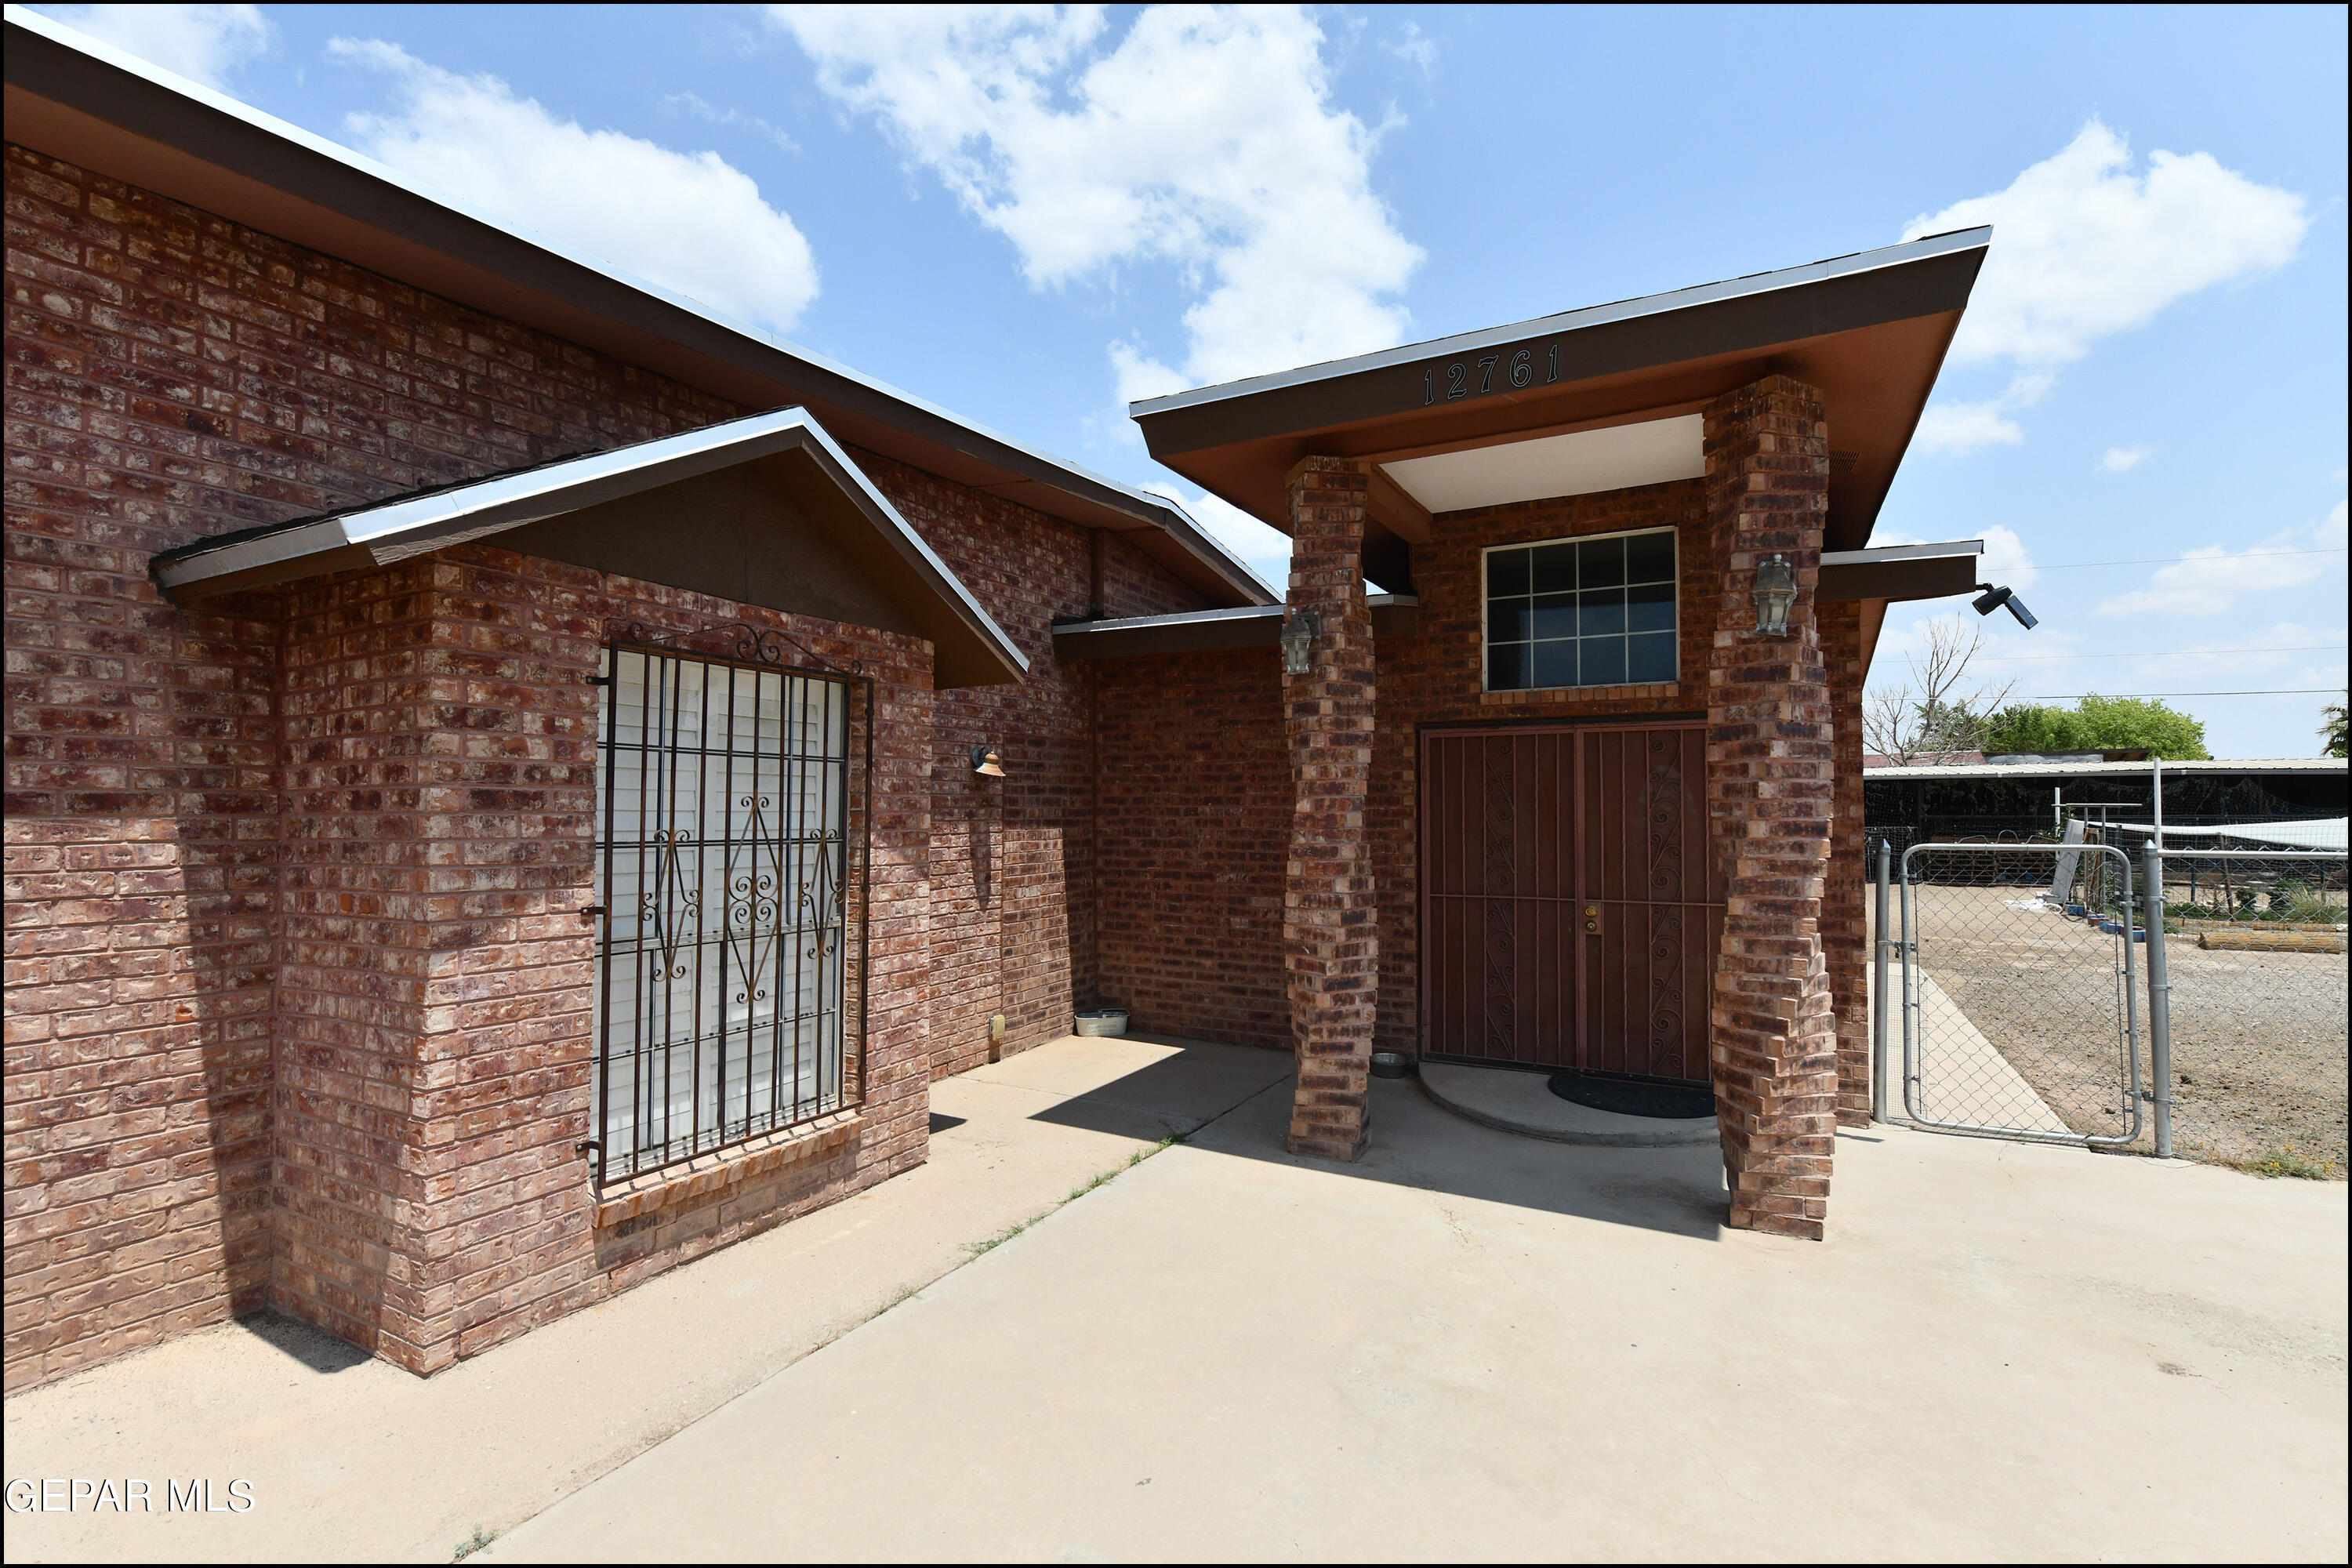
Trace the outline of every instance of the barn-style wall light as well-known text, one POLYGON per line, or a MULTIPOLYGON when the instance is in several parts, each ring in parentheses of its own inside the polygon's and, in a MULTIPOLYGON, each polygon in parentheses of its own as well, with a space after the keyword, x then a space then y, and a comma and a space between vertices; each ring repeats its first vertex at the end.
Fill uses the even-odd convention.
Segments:
POLYGON ((971 772, 977 776, 1001 779, 1006 776, 999 750, 993 746, 984 744, 972 747, 971 753, 971 772))
POLYGON ((1301 607, 1292 612, 1285 621, 1280 639, 1284 656, 1285 672, 1291 676, 1305 676, 1311 672, 1311 647, 1321 630, 1321 617, 1318 611, 1311 607, 1301 607))
POLYGON ((2023 628, 2032 629, 2038 625, 2038 620, 2009 587, 1982 583, 1976 586, 1984 592, 1972 602, 1972 607, 1982 616, 1988 616, 1997 609, 2006 607, 2023 628))
POLYGON ((1758 632, 1764 637, 1783 637, 1789 635, 1789 614, 1798 593, 1793 570, 1784 555, 1774 554, 1758 564, 1753 596, 1758 611, 1758 632))

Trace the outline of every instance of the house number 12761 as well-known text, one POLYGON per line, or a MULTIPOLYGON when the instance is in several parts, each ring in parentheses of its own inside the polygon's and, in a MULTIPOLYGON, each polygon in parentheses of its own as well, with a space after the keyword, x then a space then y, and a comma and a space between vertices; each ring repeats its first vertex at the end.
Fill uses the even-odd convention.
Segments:
MULTIPOLYGON (((1532 349, 1521 348, 1505 358, 1499 352, 1473 360, 1455 361, 1444 367, 1442 397, 1447 400, 1492 394, 1505 385, 1512 389, 1523 389, 1536 384, 1536 372, 1532 349)), ((1423 370, 1424 407, 1441 400, 1440 372, 1433 365, 1423 370)), ((1543 382, 1548 384, 1559 380, 1558 346, 1548 346, 1543 382)))

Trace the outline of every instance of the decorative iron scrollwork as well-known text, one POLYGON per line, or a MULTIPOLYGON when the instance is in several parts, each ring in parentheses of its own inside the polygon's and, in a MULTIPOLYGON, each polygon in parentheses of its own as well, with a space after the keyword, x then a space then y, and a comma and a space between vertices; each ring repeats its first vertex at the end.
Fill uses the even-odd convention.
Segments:
POLYGON ((691 631, 663 630, 635 621, 608 620, 603 624, 607 639, 619 644, 660 650, 732 658, 740 661, 782 669, 810 668, 825 673, 865 677, 866 666, 856 660, 838 662, 827 659, 798 639, 778 628, 756 627, 743 622, 727 622, 691 631), (713 647, 697 646, 698 640, 726 644, 724 654, 713 647), (802 658, 794 660, 787 649, 797 650, 802 658))

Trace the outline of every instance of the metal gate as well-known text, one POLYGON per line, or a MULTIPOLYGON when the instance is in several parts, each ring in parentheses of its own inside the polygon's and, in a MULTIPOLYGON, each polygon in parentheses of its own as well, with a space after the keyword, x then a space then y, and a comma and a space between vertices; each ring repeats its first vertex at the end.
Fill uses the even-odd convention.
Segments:
MULTIPOLYGON (((1890 952, 1899 964, 1903 1105, 1912 1124, 1941 1131, 2095 1146, 2127 1145, 2140 1135, 2143 1097, 2137 994, 2137 913, 2130 859, 2112 845, 1916 844, 1902 853, 1898 878, 1899 936, 1888 931, 1888 852, 1879 858, 1877 994, 1886 995, 1890 952)), ((1878 1084, 1885 1085, 1885 1007, 1872 1009, 1880 1032, 1878 1084)))
POLYGON ((596 854, 604 926, 598 965, 595 1147, 601 1181, 617 1180, 812 1119, 860 1099, 858 1064, 844 1058, 846 1041, 863 1039, 862 933, 864 856, 850 853, 869 813, 852 792, 853 697, 862 678, 780 666, 780 635, 744 633, 733 659, 641 644, 608 647, 600 737, 601 783, 596 854))
POLYGON ((1421 986, 1423 1053, 1433 1057, 1588 1070, 1689 1081, 1707 1079, 1708 975, 1720 938, 1725 895, 1716 858, 1708 850, 1703 727, 1675 722, 1423 731, 1421 748, 1421 986))

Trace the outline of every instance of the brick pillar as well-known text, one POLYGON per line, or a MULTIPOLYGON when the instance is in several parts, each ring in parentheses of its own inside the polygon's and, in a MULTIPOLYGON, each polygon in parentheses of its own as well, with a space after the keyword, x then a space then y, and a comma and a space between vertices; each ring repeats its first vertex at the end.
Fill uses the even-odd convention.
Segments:
POLYGON ((1283 692, 1295 791, 1286 869, 1285 934, 1290 1009, 1298 1072, 1288 1143, 1290 1151, 1352 1161, 1367 1138, 1369 1061, 1376 1013, 1378 944, 1366 808, 1372 758, 1374 669, 1371 630, 1360 565, 1368 484, 1366 470, 1353 460, 1310 457, 1293 469, 1287 480, 1294 552, 1288 601, 1291 615, 1311 609, 1322 617, 1309 674, 1284 677, 1283 692))
POLYGON ((1822 1235, 1833 1143, 1836 1038, 1820 925, 1833 804, 1832 709, 1813 601, 1827 508, 1827 430, 1815 392, 1777 374, 1723 395, 1705 411, 1710 519, 1727 563, 1708 682, 1708 794, 1716 851, 1724 858, 1728 892, 1726 923, 1714 978, 1710 1048, 1733 1226, 1818 1239, 1822 1235), (1794 567, 1799 592, 1786 637, 1760 637, 1752 596, 1758 563, 1779 552, 1794 567))
POLYGON ((1867 906, 1870 876, 1864 830, 1862 703, 1862 604, 1847 601, 1820 605, 1817 614, 1832 712, 1833 763, 1833 813, 1820 924, 1832 999, 1836 1038, 1836 1115, 1841 1126, 1866 1127, 1872 1121, 1867 906))

